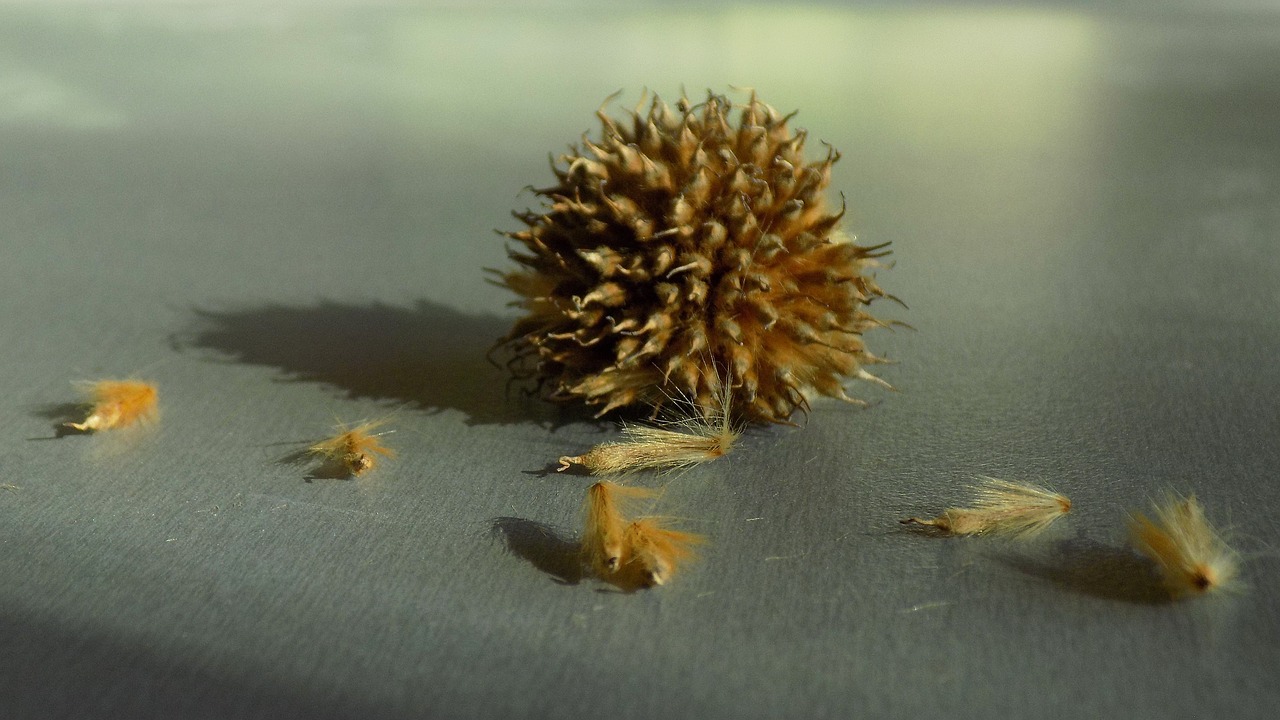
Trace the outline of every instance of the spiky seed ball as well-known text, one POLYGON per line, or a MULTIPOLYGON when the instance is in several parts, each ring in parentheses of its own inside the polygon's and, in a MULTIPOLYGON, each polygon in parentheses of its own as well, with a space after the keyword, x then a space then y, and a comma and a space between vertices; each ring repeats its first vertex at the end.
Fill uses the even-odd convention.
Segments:
POLYGON ((505 234, 520 245, 507 250, 520 269, 500 275, 500 283, 521 296, 515 303, 527 313, 499 343, 511 347, 516 375, 537 377, 549 399, 583 401, 607 411, 637 404, 660 406, 665 398, 689 398, 705 411, 719 411, 721 380, 731 379, 733 411, 751 421, 784 422, 815 393, 849 400, 841 381, 849 376, 883 383, 862 368, 878 359, 866 351, 861 333, 882 324, 865 311, 872 299, 886 296, 869 273, 888 252, 881 246, 863 248, 836 230, 845 209, 830 211, 824 194, 839 154, 829 147, 821 160, 805 162, 806 131, 791 131, 785 118, 752 94, 733 125, 729 100, 709 92, 706 101, 694 107, 682 99, 673 110, 655 96, 646 114, 634 109, 628 122, 617 122, 598 109, 602 130, 598 142, 586 137, 551 165, 558 184, 535 192, 544 199, 542 210, 514 213, 528 228, 505 234))

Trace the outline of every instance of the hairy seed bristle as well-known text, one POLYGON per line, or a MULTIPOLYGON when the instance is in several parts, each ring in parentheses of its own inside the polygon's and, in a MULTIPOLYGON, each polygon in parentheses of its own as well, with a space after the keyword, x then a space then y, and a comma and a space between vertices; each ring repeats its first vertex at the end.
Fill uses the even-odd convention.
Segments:
POLYGON ((948 508, 932 519, 908 518, 901 523, 924 526, 949 535, 979 535, 986 534, 1025 538, 1032 537, 1044 531, 1056 520, 1071 510, 1071 499, 1036 484, 1010 481, 979 475, 979 482, 971 488, 976 499, 972 507, 948 508))
POLYGON ((732 396, 729 383, 723 383, 718 408, 703 408, 707 414, 701 414, 696 406, 685 402, 687 410, 694 414, 678 417, 659 426, 624 424, 621 431, 624 439, 598 444, 582 455, 560 457, 558 470, 563 471, 576 464, 599 476, 622 476, 644 470, 672 471, 687 468, 722 457, 732 451, 742 431, 732 420, 732 396))
POLYGON ((598 577, 607 579, 630 560, 631 553, 626 542, 626 532, 628 509, 638 500, 652 498, 656 493, 645 488, 621 485, 603 480, 594 484, 588 490, 583 505, 584 529, 581 547, 584 561, 598 577))
POLYGON ((629 569, 637 575, 640 584, 648 586, 666 585, 683 564, 694 556, 692 546, 705 542, 705 538, 697 534, 672 529, 660 518, 642 518, 629 524, 625 533, 625 541, 630 553, 629 569))
POLYGON ((339 426, 336 434, 311 446, 307 452, 325 459, 339 463, 347 474, 357 476, 373 469, 377 466, 379 457, 395 458, 395 451, 385 446, 379 438, 387 433, 373 433, 373 431, 387 423, 386 419, 361 424, 355 427, 339 426))
POLYGON ((105 380, 81 384, 90 399, 90 411, 82 422, 66 422, 63 426, 84 432, 89 432, 116 429, 153 419, 157 412, 158 392, 154 384, 132 380, 105 380))
POLYGON ((1134 546, 1154 563, 1167 590, 1175 597, 1200 594, 1231 586, 1238 573, 1239 556, 1209 523, 1199 502, 1194 495, 1186 497, 1170 494, 1161 502, 1154 503, 1155 521, 1140 513, 1134 513, 1130 520, 1131 539, 1134 546))

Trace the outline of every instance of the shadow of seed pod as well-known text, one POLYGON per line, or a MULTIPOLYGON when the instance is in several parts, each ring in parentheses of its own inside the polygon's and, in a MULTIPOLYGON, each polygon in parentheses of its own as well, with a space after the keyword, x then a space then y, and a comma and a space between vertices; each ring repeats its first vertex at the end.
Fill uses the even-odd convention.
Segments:
POLYGON ((827 205, 826 191, 838 153, 830 148, 816 161, 805 160, 806 131, 791 131, 789 119, 752 96, 737 112, 726 98, 711 93, 697 106, 682 99, 674 110, 655 97, 647 110, 617 121, 599 109, 600 138, 584 140, 553 163, 556 184, 536 191, 543 207, 514 214, 527 228, 506 234, 517 270, 496 273, 496 282, 515 292, 524 314, 499 342, 508 352, 515 376, 535 379, 547 399, 584 402, 604 412, 632 406, 660 407, 666 398, 687 398, 706 413, 721 407, 721 378, 731 379, 733 408, 748 422, 784 422, 814 394, 862 404, 845 393, 844 379, 855 378, 888 385, 864 369, 881 360, 865 350, 864 331, 889 325, 866 312, 872 300, 888 297, 872 275, 886 246, 862 247, 836 229, 845 211, 827 205))

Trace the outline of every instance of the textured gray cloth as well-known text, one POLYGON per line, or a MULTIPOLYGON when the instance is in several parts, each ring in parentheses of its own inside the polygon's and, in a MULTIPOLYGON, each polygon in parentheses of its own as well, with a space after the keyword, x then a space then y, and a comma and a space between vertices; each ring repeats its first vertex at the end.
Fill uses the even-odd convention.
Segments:
POLYGON ((1280 22, 1271 14, 1104 15, 1072 10, 631 7, 624 12, 219 7, 6 7, 0 11, 0 621, 0 718, 834 717, 1264 718, 1280 707, 1280 603, 1277 599, 1280 331, 1280 22), (656 510, 711 538, 697 563, 660 590, 625 595, 581 575, 572 555, 587 477, 551 473, 555 458, 616 436, 613 428, 523 397, 483 355, 515 317, 481 268, 508 266, 497 230, 518 227, 508 212, 537 203, 522 187, 550 181, 545 156, 580 138, 601 100, 620 87, 629 106, 646 85, 673 99, 683 82, 692 95, 746 85, 842 154, 832 185, 849 200, 847 228, 869 244, 891 241, 897 266, 878 277, 911 308, 879 307, 917 329, 869 333, 869 348, 901 362, 881 370, 901 393, 856 384, 869 409, 821 401, 799 428, 754 429, 726 459, 671 478, 656 510), (1125 515, 1167 489, 1195 493, 1247 556, 1240 592, 1170 604, 1125 541, 1125 515), (940 539, 906 531, 896 521, 962 502, 973 474, 1047 482, 1074 499, 1074 513, 1031 543, 940 539), (53 438, 77 398, 69 381, 135 375, 159 383, 163 417, 146 430, 53 438), (357 482, 311 477, 309 465, 282 461, 342 422, 387 416, 398 457, 357 482))

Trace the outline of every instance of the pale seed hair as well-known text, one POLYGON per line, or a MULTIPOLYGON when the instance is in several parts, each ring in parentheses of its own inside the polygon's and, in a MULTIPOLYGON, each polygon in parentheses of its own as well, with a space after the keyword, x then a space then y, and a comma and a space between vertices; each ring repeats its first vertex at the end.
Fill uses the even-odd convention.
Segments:
POLYGON ((1232 586, 1238 574, 1239 556, 1209 523, 1199 502, 1194 495, 1183 497, 1169 492, 1162 502, 1153 502, 1155 521, 1138 512, 1132 513, 1129 524, 1132 545, 1155 564, 1168 591, 1175 597, 1201 594, 1232 586))
POLYGON ((393 430, 375 434, 371 432, 387 423, 386 419, 361 424, 355 427, 341 425, 336 428, 337 434, 313 445, 308 449, 308 453, 338 464, 351 476, 358 476, 377 467, 380 457, 395 458, 395 451, 385 446, 380 438, 393 430))
POLYGON ((703 408, 717 404, 716 368, 729 368, 734 378, 733 403, 748 422, 786 422, 796 410, 808 410, 810 397, 823 395, 861 404, 846 394, 845 379, 854 378, 884 384, 865 367, 884 361, 867 350, 863 332, 890 325, 866 311, 876 299, 891 298, 874 279, 888 245, 860 246, 837 228, 846 210, 828 205, 827 188, 839 153, 829 147, 816 160, 805 157, 806 131, 790 128, 791 118, 759 100, 753 91, 740 107, 713 92, 696 105, 683 98, 673 108, 655 97, 645 112, 639 104, 626 120, 616 120, 599 108, 600 134, 553 160, 554 185, 536 190, 543 207, 515 214, 527 228, 504 234, 513 241, 507 253, 518 269, 496 273, 495 282, 513 291, 524 314, 497 344, 510 350, 513 374, 536 380, 547 400, 583 402, 604 412, 652 403, 663 396, 684 395, 703 408))
POLYGON ((596 482, 589 488, 583 503, 584 529, 581 545, 583 561, 599 578, 608 579, 631 559, 632 554, 627 542, 628 510, 636 501, 656 497, 656 492, 646 488, 622 485, 607 481, 596 482))
POLYGON ((155 418, 158 410, 158 391, 153 383, 135 380, 102 380, 77 384, 89 398, 89 412, 82 422, 66 422, 64 426, 83 432, 101 431, 126 427, 136 423, 149 421, 155 418))
POLYGON ((905 524, 915 524, 931 528, 948 535, 993 535, 1028 538, 1043 532, 1056 520, 1071 511, 1071 502, 1069 498, 1036 484, 1004 480, 980 475, 977 483, 971 487, 976 499, 972 507, 948 508, 932 519, 910 518, 900 521, 905 524))
MULTIPOLYGON (((644 470, 658 470, 671 471, 684 469, 722 457, 731 451, 741 434, 741 427, 734 423, 732 415, 730 383, 723 383, 719 406, 702 408, 705 414, 693 414, 660 426, 622 424, 622 440, 598 444, 582 455, 560 457, 558 471, 563 471, 576 464, 599 476, 622 476, 644 470)), ((699 413, 697 406, 689 406, 690 413, 699 413)))

